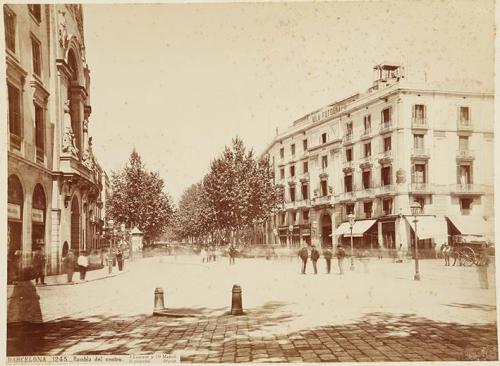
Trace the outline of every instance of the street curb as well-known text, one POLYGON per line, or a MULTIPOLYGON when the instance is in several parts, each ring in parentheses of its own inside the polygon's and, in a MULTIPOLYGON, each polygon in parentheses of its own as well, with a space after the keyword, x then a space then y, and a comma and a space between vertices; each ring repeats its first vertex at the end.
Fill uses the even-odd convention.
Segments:
POLYGON ((39 288, 58 286, 71 286, 84 284, 90 282, 92 282, 109 278, 115 277, 124 273, 128 273, 129 271, 130 270, 126 270, 115 273, 109 274, 105 276, 87 280, 70 283, 61 283, 47 284, 43 286, 37 285, 34 286, 38 289, 39 288))

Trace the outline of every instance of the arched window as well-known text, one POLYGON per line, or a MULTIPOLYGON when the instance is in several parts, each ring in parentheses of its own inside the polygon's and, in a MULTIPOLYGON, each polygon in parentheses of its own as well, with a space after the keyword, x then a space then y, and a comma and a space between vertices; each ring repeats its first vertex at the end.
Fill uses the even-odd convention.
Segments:
POLYGON ((8 176, 8 249, 9 253, 13 253, 18 250, 22 250, 22 239, 23 217, 23 209, 24 195, 22 186, 19 178, 15 175, 8 176))
POLYGON ((32 205, 32 251, 36 250, 40 246, 45 244, 44 240, 45 236, 46 209, 46 198, 44 190, 41 184, 36 184, 33 194, 32 205))

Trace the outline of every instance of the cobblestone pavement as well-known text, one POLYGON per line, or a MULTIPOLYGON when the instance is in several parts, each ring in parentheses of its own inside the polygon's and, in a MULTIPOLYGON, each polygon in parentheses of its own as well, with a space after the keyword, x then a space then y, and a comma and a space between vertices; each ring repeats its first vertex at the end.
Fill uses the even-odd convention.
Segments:
POLYGON ((49 320, 37 328, 18 325, 8 327, 7 355, 124 354, 178 353, 183 362, 300 362, 478 360, 498 360, 497 341, 495 291, 478 289, 477 276, 473 268, 443 268, 439 261, 421 262, 423 282, 412 281, 412 264, 394 264, 387 262, 372 262, 369 273, 360 268, 345 275, 299 275, 299 262, 267 262, 263 260, 243 260, 230 268, 224 260, 204 266, 189 257, 176 262, 160 262, 156 259, 137 263, 124 275, 80 286, 57 286, 50 289, 38 288, 42 307, 51 307, 49 320), (154 286, 164 286, 167 307, 193 315, 185 318, 152 317, 154 286), (231 286, 235 283, 242 284, 245 316, 228 316, 231 286), (60 317, 55 317, 53 308, 62 301, 64 306, 57 307, 60 317))

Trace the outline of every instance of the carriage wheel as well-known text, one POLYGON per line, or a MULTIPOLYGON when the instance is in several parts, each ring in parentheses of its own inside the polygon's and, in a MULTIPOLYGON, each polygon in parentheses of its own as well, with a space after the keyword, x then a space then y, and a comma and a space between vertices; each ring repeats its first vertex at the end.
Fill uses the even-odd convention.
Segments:
POLYGON ((475 254, 472 248, 468 247, 464 247, 462 251, 462 256, 463 264, 466 266, 472 266, 475 262, 475 254))

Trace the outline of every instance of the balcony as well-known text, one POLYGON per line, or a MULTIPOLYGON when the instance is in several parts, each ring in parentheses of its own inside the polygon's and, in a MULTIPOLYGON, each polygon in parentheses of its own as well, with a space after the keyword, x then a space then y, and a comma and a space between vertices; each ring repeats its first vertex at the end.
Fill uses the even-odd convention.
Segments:
POLYGON ((382 122, 380 126, 380 133, 384 133, 388 132, 392 130, 394 126, 393 127, 392 121, 389 120, 389 121, 382 122))
POLYGON ((457 123, 457 131, 461 131, 470 132, 473 130, 473 125, 471 121, 469 120, 458 120, 457 123))
POLYGON ((372 136, 371 128, 367 128, 361 133, 360 138, 362 140, 363 140, 371 138, 372 136))
POLYGON ((357 199, 358 198, 364 198, 375 197, 375 190, 373 187, 373 185, 371 185, 371 186, 367 188, 363 188, 360 190, 356 192, 357 199))
POLYGON ((297 180, 295 176, 290 176, 288 179, 288 185, 292 186, 296 184, 297 184, 297 180))
POLYGON ((392 162, 393 158, 392 150, 387 150, 380 153, 379 158, 379 164, 383 164, 390 163, 392 162))
POLYGON ((284 204, 284 208, 288 210, 288 209, 292 209, 297 207, 297 202, 295 201, 286 201, 284 204))
POLYGON ((372 157, 370 154, 369 156, 365 156, 360 159, 359 161, 359 165, 361 169, 368 168, 370 168, 372 165, 372 157))
POLYGON ((428 183, 410 183, 408 189, 410 193, 421 194, 431 194, 434 192, 433 185, 432 185, 428 183))
POLYGON ((343 144, 348 145, 348 144, 352 144, 353 142, 353 134, 351 133, 344 135, 343 140, 343 144))
POLYGON ((456 155, 458 160, 466 160, 468 161, 473 160, 475 159, 475 155, 474 151, 470 150, 466 150, 462 149, 463 150, 457 150, 457 155, 456 155))
POLYGON ((314 206, 319 205, 327 205, 331 204, 331 200, 333 195, 327 195, 323 196, 320 196, 313 198, 312 202, 314 206))
POLYGON ((355 164, 353 160, 349 161, 345 160, 343 162, 343 170, 344 172, 353 171, 355 168, 355 164))
POLYGON ((396 189, 395 185, 390 184, 379 186, 376 192, 376 196, 380 196, 395 195, 396 191, 396 189))
POLYGON ((413 148, 411 152, 411 158, 414 159, 428 159, 430 158, 430 154, 428 149, 420 148, 413 148))
POLYGON ((473 196, 484 195, 485 193, 485 189, 484 185, 474 184, 454 184, 450 186, 450 192, 452 195, 463 196, 473 196))
POLYGON ((342 202, 349 201, 355 201, 356 199, 356 193, 353 191, 349 191, 351 192, 341 192, 337 197, 338 201, 342 202))
POLYGON ((300 208, 309 207, 311 206, 311 202, 310 199, 303 199, 295 202, 295 207, 300 208))
POLYGON ((415 129, 428 129, 428 123, 426 118, 424 117, 414 117, 416 118, 412 118, 412 128, 415 129))

